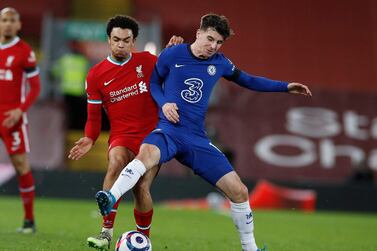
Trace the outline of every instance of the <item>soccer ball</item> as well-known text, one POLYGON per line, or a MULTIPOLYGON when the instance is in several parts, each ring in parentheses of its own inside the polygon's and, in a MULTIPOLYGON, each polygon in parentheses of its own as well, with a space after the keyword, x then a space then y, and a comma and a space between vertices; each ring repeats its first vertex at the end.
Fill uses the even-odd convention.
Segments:
POLYGON ((115 247, 115 251, 152 251, 152 245, 150 240, 147 236, 140 232, 136 231, 130 231, 123 233, 118 239, 115 247))

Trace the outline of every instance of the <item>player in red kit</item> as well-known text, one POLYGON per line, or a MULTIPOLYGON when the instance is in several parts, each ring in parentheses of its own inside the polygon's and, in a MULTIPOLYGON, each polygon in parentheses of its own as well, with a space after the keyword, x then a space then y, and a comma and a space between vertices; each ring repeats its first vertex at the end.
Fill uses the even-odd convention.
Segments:
MULTIPOLYGON (((85 128, 85 136, 76 142, 69 155, 71 159, 78 159, 90 150, 100 133, 101 119, 101 106, 105 109, 110 122, 110 131, 108 157, 109 163, 103 185, 103 189, 110 189, 125 164, 129 163, 137 154, 144 137, 155 128, 158 117, 158 109, 150 93, 149 82, 157 57, 147 52, 132 52, 139 29, 137 22, 128 16, 115 16, 108 21, 107 32, 111 53, 107 58, 95 66, 89 71, 86 82, 88 116, 85 128)), ((150 192, 150 186, 159 169, 156 165, 138 184, 134 190, 135 204, 134 214, 137 230, 149 236, 153 212, 152 198, 150 192)), ((98 237, 89 237, 87 241, 89 246, 102 250, 109 250, 113 232, 113 226, 119 202, 119 200, 114 206, 108 216, 103 217, 102 231, 98 237)), ((182 43, 182 38, 173 36, 168 45, 182 43)))
POLYGON ((17 173, 19 184, 19 189, 23 203, 25 216, 23 226, 17 230, 21 233, 35 233, 35 227, 33 209, 33 205, 35 194, 35 188, 33 178, 28 160, 27 153, 30 150, 27 129, 27 124, 26 111, 39 95, 40 87, 39 71, 37 67, 35 55, 30 46, 19 38, 17 34, 21 27, 20 16, 16 9, 7 7, 0 10, 0 124, 0 137, 3 141, 5 145, 11 161, 17 173), (30 91, 26 93, 26 84, 29 83, 30 91))

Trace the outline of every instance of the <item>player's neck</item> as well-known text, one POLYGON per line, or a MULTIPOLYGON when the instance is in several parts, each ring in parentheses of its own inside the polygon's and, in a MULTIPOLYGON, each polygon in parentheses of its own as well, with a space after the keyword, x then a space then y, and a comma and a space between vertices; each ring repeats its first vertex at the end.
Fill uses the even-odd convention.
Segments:
POLYGON ((124 58, 116 57, 112 54, 111 53, 110 57, 112 60, 118 63, 123 63, 128 60, 129 60, 129 59, 131 56, 131 54, 129 54, 125 57, 124 58))
POLYGON ((204 56, 199 48, 199 47, 194 41, 194 43, 190 45, 190 49, 193 55, 198 58, 203 59, 208 59, 208 57, 204 56))
POLYGON ((9 37, 5 36, 0 36, 0 44, 5 45, 3 44, 7 44, 13 41, 16 37, 16 36, 9 37))

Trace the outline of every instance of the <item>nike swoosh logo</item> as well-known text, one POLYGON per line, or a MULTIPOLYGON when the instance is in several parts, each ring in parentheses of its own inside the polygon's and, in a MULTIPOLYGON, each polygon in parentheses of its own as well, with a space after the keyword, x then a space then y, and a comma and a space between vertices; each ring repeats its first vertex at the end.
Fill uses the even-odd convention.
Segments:
POLYGON ((251 224, 252 222, 251 220, 250 222, 246 222, 246 224, 251 224))
POLYGON ((185 66, 186 65, 183 65, 175 64, 176 69, 177 68, 185 66))
POLYGON ((116 79, 117 78, 114 78, 109 81, 105 82, 104 81, 104 86, 105 86, 109 85, 112 81, 116 79))

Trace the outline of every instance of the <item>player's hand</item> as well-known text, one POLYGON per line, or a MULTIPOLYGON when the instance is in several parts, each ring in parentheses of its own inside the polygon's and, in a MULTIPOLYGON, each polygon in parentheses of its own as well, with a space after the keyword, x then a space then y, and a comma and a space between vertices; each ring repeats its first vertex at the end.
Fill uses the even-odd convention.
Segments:
POLYGON ((5 118, 3 121, 2 126, 7 127, 5 128, 10 128, 17 124, 19 121, 21 117, 23 112, 22 111, 20 108, 16 108, 16 109, 9 110, 4 113, 5 118))
POLYGON ((93 145, 93 141, 91 138, 87 137, 81 137, 77 142, 76 140, 75 145, 70 151, 68 158, 73 160, 77 160, 79 159, 84 155, 91 149, 93 145))
POLYGON ((183 38, 179 36, 173 35, 170 39, 167 45, 166 44, 166 48, 179 44, 181 44, 185 41, 184 40, 183 38))
POLYGON ((312 94, 309 88, 305 85, 298 83, 293 82, 288 84, 288 92, 294 94, 299 94, 311 97, 312 95, 312 94))
POLYGON ((178 123, 179 122, 178 105, 177 107, 176 103, 166 103, 162 106, 162 110, 165 116, 170 122, 174 123, 178 123))

